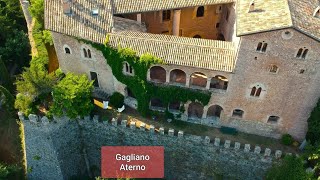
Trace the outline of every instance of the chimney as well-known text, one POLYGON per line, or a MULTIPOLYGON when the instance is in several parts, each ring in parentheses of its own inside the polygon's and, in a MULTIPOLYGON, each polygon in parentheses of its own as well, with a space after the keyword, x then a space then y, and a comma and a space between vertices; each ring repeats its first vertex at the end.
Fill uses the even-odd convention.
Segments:
POLYGON ((255 11, 255 4, 254 0, 250 2, 249 11, 249 13, 255 11))

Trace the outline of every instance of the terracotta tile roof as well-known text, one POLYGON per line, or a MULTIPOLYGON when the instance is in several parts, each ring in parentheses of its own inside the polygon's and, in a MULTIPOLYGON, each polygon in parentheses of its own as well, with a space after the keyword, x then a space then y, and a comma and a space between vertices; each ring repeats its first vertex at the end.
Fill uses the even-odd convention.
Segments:
POLYGON ((236 1, 237 0, 114 0, 114 14, 130 13, 139 12, 155 11, 168 9, 172 9, 190 7, 201 6, 206 5, 221 4, 232 3, 236 1))
POLYGON ((292 26, 292 23, 289 9, 287 0, 254 0, 254 4, 256 11, 249 13, 249 6, 252 0, 238 0, 237 5, 237 35, 243 35, 272 30, 279 29, 292 26))
POLYGON ((111 31, 113 22, 111 0, 105 0, 93 1, 83 0, 71 1, 66 4, 59 0, 45 0, 45 28, 49 30, 69 35, 99 43, 103 43, 105 40, 106 33, 111 31), (97 7, 99 8, 99 14, 95 16, 92 15, 92 9, 97 7), (71 10, 71 14, 67 15, 63 13, 63 9, 68 9, 68 4, 71 10))
POLYGON ((109 33, 109 45, 117 48, 119 44, 122 47, 129 47, 136 51, 140 55, 145 53, 149 53, 154 55, 162 59, 169 64, 195 67, 213 70, 229 72, 233 72, 235 64, 236 56, 236 50, 234 43, 230 42, 210 40, 192 38, 169 36, 171 35, 162 35, 145 33, 137 32, 128 32, 116 33, 109 33))
POLYGON ((320 5, 320 1, 316 0, 289 0, 289 5, 291 12, 293 23, 294 28, 320 41, 320 18, 314 17, 314 13, 316 10, 320 5))
POLYGON ((320 41, 320 19, 313 16, 316 9, 320 4, 319 0, 255 0, 254 4, 256 11, 249 13, 249 6, 252 0, 237 0, 237 34, 238 36, 255 33, 292 27, 309 36, 320 41))

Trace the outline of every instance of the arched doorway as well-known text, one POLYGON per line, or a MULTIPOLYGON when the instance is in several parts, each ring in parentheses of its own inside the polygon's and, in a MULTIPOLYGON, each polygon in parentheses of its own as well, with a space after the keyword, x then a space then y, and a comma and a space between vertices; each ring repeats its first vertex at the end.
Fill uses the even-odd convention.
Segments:
POLYGON ((163 83, 166 82, 166 70, 163 68, 159 66, 154 66, 150 68, 150 78, 152 81, 159 82, 163 83))
POLYGON ((170 82, 172 83, 176 83, 185 85, 186 83, 186 73, 183 71, 179 69, 175 69, 171 71, 170 74, 170 82))
POLYGON ((205 74, 198 72, 196 72, 192 74, 190 80, 190 84, 194 86, 202 87, 206 87, 207 81, 207 76, 205 74))
POLYGON ((219 121, 221 117, 221 115, 223 112, 223 108, 221 106, 217 105, 213 105, 209 107, 207 113, 207 118, 213 119, 214 120, 219 121))
POLYGON ((203 107, 204 109, 203 105, 197 102, 193 102, 189 104, 188 111, 188 117, 191 118, 202 118, 203 112, 203 107))
POLYGON ((228 86, 228 80, 227 78, 223 76, 218 75, 214 77, 213 77, 210 82, 210 88, 213 89, 221 89, 226 90, 228 86))

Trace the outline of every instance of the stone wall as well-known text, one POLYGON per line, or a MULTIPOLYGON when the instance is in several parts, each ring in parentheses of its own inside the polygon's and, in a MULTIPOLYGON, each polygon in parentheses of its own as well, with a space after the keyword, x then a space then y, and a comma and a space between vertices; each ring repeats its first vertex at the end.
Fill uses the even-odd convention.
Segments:
POLYGON ((84 119, 70 120, 67 118, 55 118, 50 122, 45 118, 39 119, 35 116, 30 115, 28 120, 23 120, 25 131, 27 162, 27 168, 33 170, 28 172, 28 179, 68 179, 75 175, 82 176, 93 173, 95 177, 100 175, 100 168, 101 156, 100 154, 101 146, 165 146, 165 175, 166 179, 204 179, 221 178, 228 179, 232 178, 243 179, 263 179, 267 169, 271 166, 272 162, 282 156, 282 152, 269 149, 262 149, 258 146, 247 144, 243 145, 237 142, 231 142, 227 140, 221 143, 219 138, 211 139, 208 137, 203 137, 185 134, 181 131, 176 131, 172 129, 167 130, 163 128, 156 129, 151 125, 137 127, 136 122, 118 121, 116 120, 100 122, 97 119, 91 120, 89 116, 84 119))

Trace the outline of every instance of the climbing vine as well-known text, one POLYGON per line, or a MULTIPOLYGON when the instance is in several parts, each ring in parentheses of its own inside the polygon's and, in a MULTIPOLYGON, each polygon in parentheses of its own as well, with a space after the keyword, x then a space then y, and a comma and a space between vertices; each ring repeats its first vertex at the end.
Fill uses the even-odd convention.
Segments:
MULTIPOLYGON (((160 59, 150 54, 144 54, 139 57, 136 52, 129 48, 121 48, 120 45, 117 49, 110 47, 107 43, 106 45, 94 44, 91 43, 94 47, 102 52, 107 62, 110 66, 112 70, 113 75, 117 78, 117 80, 124 84, 131 90, 133 94, 136 98, 138 102, 138 110, 141 114, 145 116, 150 114, 149 103, 151 98, 157 98, 161 99, 164 104, 167 105, 171 102, 175 102, 179 101, 184 103, 188 101, 188 100, 201 102, 203 105, 207 105, 209 101, 211 96, 209 92, 203 92, 185 88, 174 86, 169 86, 155 85, 147 81, 147 73, 152 64, 163 64, 164 62, 160 59), (128 63, 133 67, 135 75, 133 76, 128 76, 122 73, 124 61, 128 63)), ((108 36, 107 39, 108 42, 108 36)))

